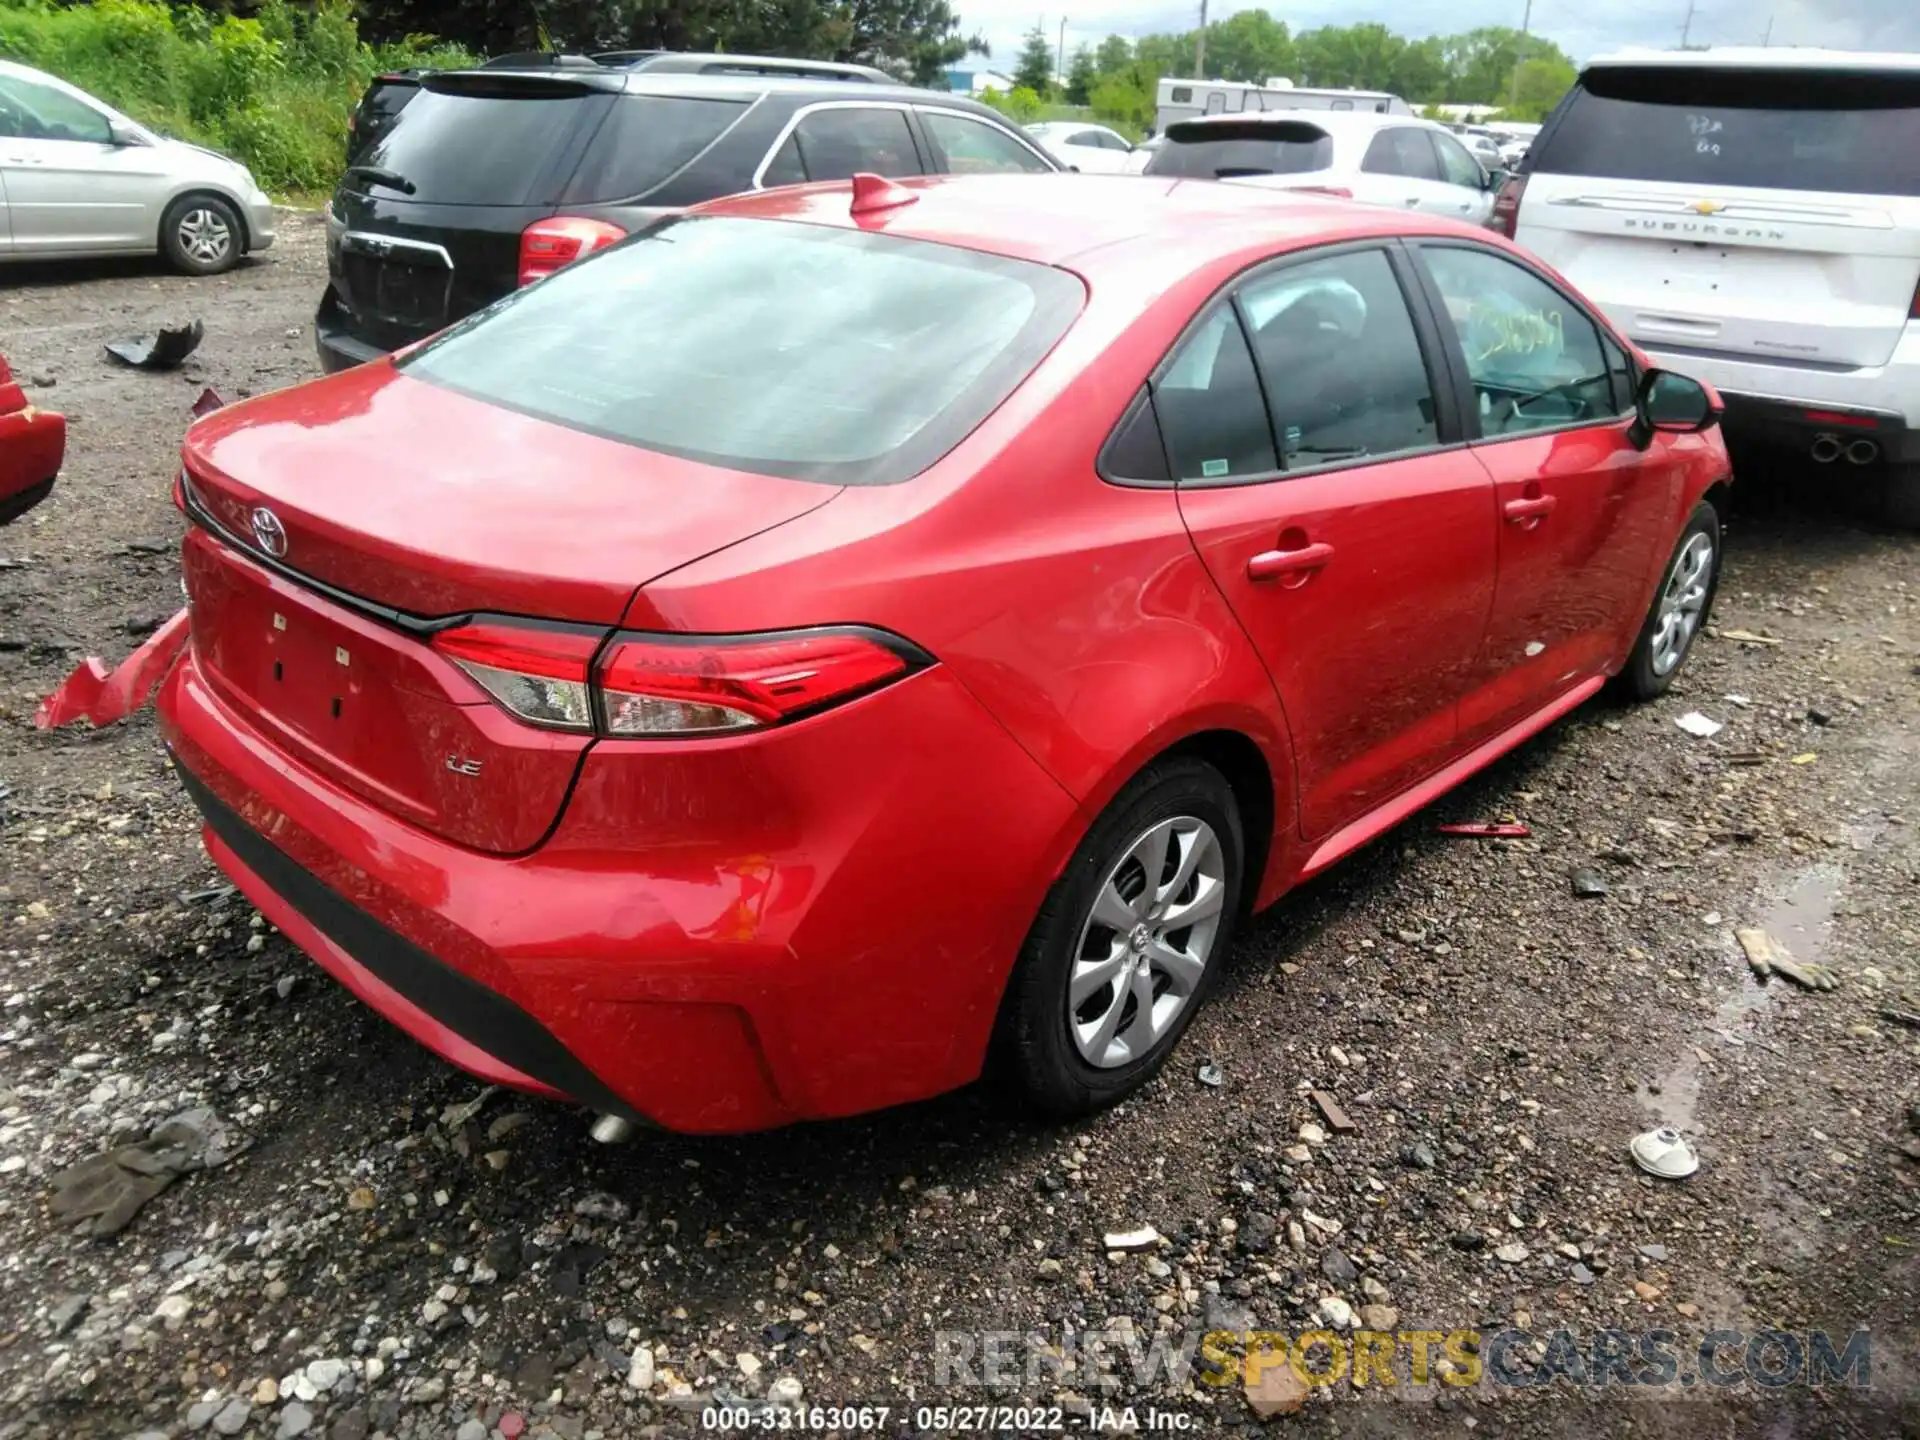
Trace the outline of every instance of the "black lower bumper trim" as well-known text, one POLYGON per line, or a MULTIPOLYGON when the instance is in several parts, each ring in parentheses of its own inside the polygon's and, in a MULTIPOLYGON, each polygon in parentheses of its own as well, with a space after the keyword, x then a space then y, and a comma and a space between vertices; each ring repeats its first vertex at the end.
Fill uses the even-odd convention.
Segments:
POLYGON ((22 516, 51 495, 55 482, 55 476, 31 485, 0 502, 0 525, 22 516))
POLYGON ((249 869, 342 950, 412 1004, 504 1064, 595 1109, 648 1125, 652 1123, 619 1097, 547 1029, 510 999, 457 971, 387 927, 323 883, 224 804, 176 758, 175 767, 187 792, 213 831, 249 869))

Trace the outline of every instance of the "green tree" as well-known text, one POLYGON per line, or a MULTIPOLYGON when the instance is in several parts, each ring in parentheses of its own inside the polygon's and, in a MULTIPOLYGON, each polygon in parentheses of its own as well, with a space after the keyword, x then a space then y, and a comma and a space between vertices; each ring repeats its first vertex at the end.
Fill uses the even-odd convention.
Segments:
POLYGON ((1507 109, 1507 119, 1541 122, 1573 85, 1578 75, 1571 63, 1549 58, 1532 58, 1519 63, 1512 86, 1513 102, 1507 109))
POLYGON ((1096 71, 1102 76, 1111 75, 1124 70, 1134 62, 1134 46, 1125 36, 1109 35, 1101 41, 1095 52, 1096 71))
POLYGON ((1259 84, 1270 78, 1291 75, 1296 60, 1289 28, 1266 11, 1256 9, 1239 11, 1227 20, 1207 26, 1207 55, 1209 71, 1224 79, 1259 84))
POLYGON ((1100 76, 1091 90, 1090 100, 1095 116, 1108 124, 1131 135, 1138 136, 1153 124, 1155 118, 1157 75, 1141 62, 1133 62, 1122 69, 1100 76))
POLYGON ((1188 32, 1180 35, 1166 34, 1145 36, 1138 39, 1134 46, 1136 59, 1156 77, 1192 77, 1195 67, 1195 52, 1194 33, 1188 32))
POLYGON ((1385 88, 1415 104, 1446 100, 1450 77, 1443 41, 1435 36, 1407 44, 1394 63, 1391 79, 1385 88))
POLYGON ((1447 39, 1446 46, 1452 77, 1450 99, 1458 103, 1481 104, 1507 104, 1517 68, 1524 61, 1548 61, 1572 67, 1571 59, 1556 45, 1538 36, 1527 35, 1508 27, 1484 27, 1447 39))
POLYGON ((1043 96, 1052 89, 1055 51, 1041 27, 1037 24, 1026 36, 1012 76, 1016 86, 1043 96))
POLYGON ((1075 50, 1071 58, 1066 79, 1066 99, 1069 104, 1083 106, 1090 104, 1091 89, 1099 77, 1093 53, 1083 44, 1075 50))

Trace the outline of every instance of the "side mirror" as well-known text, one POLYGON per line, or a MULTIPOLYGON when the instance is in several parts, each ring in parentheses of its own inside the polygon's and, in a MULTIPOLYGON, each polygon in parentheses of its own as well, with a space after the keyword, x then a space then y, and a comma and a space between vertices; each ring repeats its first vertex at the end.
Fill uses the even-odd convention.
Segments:
POLYGON ((111 119, 109 123, 110 144, 121 147, 142 146, 148 143, 143 135, 126 122, 118 119, 111 119))
POLYGON ((1655 433, 1688 434, 1706 431, 1720 422, 1724 408, 1717 393, 1704 383, 1669 371, 1650 369, 1643 374, 1635 397, 1636 417, 1634 441, 1644 449, 1655 433))
POLYGON ((1505 168, 1493 167, 1484 167, 1485 179, 1484 189, 1491 192, 1498 192, 1511 176, 1511 172, 1505 168))

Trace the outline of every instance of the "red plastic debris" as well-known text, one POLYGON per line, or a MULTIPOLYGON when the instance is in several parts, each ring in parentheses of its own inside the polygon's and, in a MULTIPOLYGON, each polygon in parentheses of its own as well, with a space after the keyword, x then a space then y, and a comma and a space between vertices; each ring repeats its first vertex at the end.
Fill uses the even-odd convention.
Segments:
POLYGON ((100 729, 140 709, 169 670, 189 639, 188 611, 183 607, 110 673, 98 657, 89 657, 35 710, 34 725, 40 729, 57 728, 84 717, 100 729))
POLYGON ((1527 825, 1518 823, 1486 822, 1465 822, 1438 825, 1437 832, 1445 835, 1470 838, 1529 838, 1532 832, 1527 825))
POLYGON ((516 1412, 509 1411, 501 1414, 496 1427, 500 1434, 508 1440, 515 1440, 523 1433, 526 1423, 523 1417, 516 1412))

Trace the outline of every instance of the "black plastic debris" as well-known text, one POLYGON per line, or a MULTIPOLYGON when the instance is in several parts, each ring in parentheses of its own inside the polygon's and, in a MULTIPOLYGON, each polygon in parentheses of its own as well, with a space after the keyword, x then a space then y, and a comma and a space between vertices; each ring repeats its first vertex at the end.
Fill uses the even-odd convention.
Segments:
POLYGON ((197 419, 224 407, 227 402, 211 386, 203 389, 200 395, 191 406, 191 412, 197 419))
POLYGON ((1570 877, 1573 893, 1579 898, 1596 898, 1604 896, 1608 893, 1608 886, 1604 877, 1592 867, 1582 866, 1574 868, 1570 877))
POLYGON ((178 367, 197 349, 204 336, 204 325, 196 319, 185 325, 164 327, 155 334, 109 343, 104 347, 111 357, 130 366, 152 370, 168 370, 178 367))

